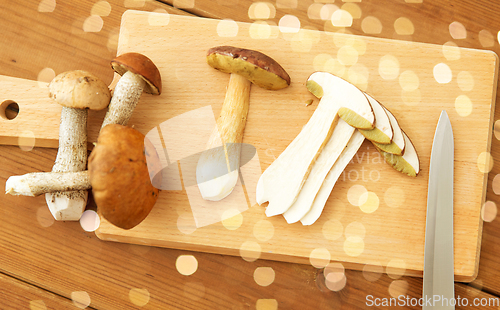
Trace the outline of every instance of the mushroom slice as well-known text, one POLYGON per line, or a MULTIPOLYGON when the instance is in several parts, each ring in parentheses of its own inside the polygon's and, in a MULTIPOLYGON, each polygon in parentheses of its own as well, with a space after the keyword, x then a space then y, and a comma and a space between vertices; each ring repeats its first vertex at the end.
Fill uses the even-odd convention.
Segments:
POLYGON ((372 109, 365 95, 360 90, 350 83, 329 73, 323 72, 315 72, 308 79, 308 89, 316 96, 321 97, 320 103, 310 119, 297 136, 271 165, 264 172, 260 178, 257 185, 256 201, 260 204, 269 201, 266 211, 267 217, 285 213, 296 200, 309 175, 314 163, 329 140, 339 119, 340 110, 352 111, 349 121, 355 125, 373 129, 374 117, 372 109))
POLYGON ((403 155, 397 155, 385 152, 378 148, 377 149, 383 156, 386 162, 392 166, 395 169, 400 172, 413 177, 417 176, 420 170, 419 158, 415 148, 413 144, 409 138, 403 130, 403 135, 405 142, 405 150, 403 155))
POLYGON ((393 138, 391 144, 383 144, 372 141, 372 142, 376 147, 385 152, 397 155, 402 155, 405 150, 405 140, 401 129, 396 118, 394 116, 389 110, 380 104, 384 109, 388 116, 393 130, 393 138))
POLYGON ((261 52, 229 46, 220 46, 209 49, 207 56, 207 63, 215 69, 230 74, 229 82, 217 125, 212 133, 207 146, 207 150, 202 153, 197 164, 196 175, 198 187, 203 198, 207 200, 218 201, 224 198, 231 193, 238 180, 241 152, 241 145, 249 107, 251 83, 268 90, 277 90, 287 87, 290 83, 290 77, 286 72, 275 60, 261 52))
POLYGON ((389 117, 384 109, 379 102, 369 95, 365 93, 373 109, 375 116, 375 128, 369 130, 363 129, 359 129, 360 133, 364 135, 368 140, 382 144, 391 144, 393 137, 393 131, 389 117))
POLYGON ((351 160, 355 155, 361 146, 365 138, 358 130, 356 130, 349 141, 349 143, 331 169, 328 173, 317 194, 310 209, 300 220, 303 225, 312 225, 320 216, 336 182, 351 160))
POLYGON ((306 181, 303 186, 297 198, 297 199, 283 215, 288 223, 294 223, 300 220, 310 210, 314 200, 327 175, 332 167, 340 158, 341 154, 346 147, 352 136, 355 130, 356 129, 340 119, 329 140, 314 163, 306 181))

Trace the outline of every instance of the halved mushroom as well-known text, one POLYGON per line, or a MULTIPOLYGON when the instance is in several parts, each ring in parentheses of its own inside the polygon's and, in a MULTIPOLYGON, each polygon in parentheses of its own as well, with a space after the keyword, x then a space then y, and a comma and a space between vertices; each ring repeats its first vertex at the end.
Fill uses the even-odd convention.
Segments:
POLYGON ((388 116, 393 130, 393 137, 391 143, 387 144, 378 143, 373 141, 372 142, 377 148, 385 152, 392 154, 398 155, 402 155, 405 151, 405 140, 401 129, 397 120, 391 112, 386 108, 380 104, 384 109, 388 116))
POLYGON ((210 49, 207 54, 207 63, 214 68, 222 72, 230 73, 230 77, 225 98, 216 127, 210 137, 207 146, 207 150, 202 153, 198 161, 196 172, 197 184, 203 199, 214 201, 221 200, 231 193, 237 182, 240 163, 241 145, 249 107, 250 89, 252 83, 269 90, 277 90, 287 87, 290 83, 290 78, 284 69, 274 60, 261 52, 228 46, 218 46, 210 49))
POLYGON ((403 135, 405 142, 405 150, 403 155, 397 155, 385 152, 378 148, 377 149, 383 156, 386 162, 392 166, 395 169, 400 172, 413 177, 417 176, 420 170, 420 165, 418 155, 415 148, 413 144, 409 138, 403 130, 403 135))
MULTIPOLYGON (((87 121, 88 109, 99 110, 103 109, 109 104, 111 96, 106 84, 98 78, 90 73, 79 70, 61 73, 53 79, 49 85, 50 97, 63 106, 61 113, 61 120, 59 134, 59 146, 57 155, 52 172, 73 172, 85 170, 87 162, 87 121)), ((50 211, 56 220, 79 220, 85 208, 87 202, 88 192, 81 190, 76 191, 47 193, 45 198, 50 211)))
MULTIPOLYGON (((308 79, 308 88, 313 94, 321 99, 314 113, 298 135, 281 154, 264 172, 260 178, 257 185, 256 201, 260 204, 270 201, 266 211, 267 217, 285 213, 296 200, 309 175, 316 160, 329 140, 337 124, 340 111, 346 116, 346 122, 355 128, 373 128, 375 122, 373 111, 364 93, 353 85, 342 79, 326 72, 315 72, 308 79)), ((346 146, 350 138, 349 135, 341 149, 346 146)))

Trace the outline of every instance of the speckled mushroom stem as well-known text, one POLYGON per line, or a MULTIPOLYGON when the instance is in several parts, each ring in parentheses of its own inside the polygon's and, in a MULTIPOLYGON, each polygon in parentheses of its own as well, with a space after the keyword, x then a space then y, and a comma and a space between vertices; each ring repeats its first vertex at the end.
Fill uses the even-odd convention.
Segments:
POLYGON ((116 86, 110 103, 101 128, 102 128, 109 124, 115 124, 126 125, 128 122, 138 102, 146 83, 140 75, 128 71, 122 75, 116 86))
MULTIPOLYGON (((85 170, 87 159, 87 117, 88 113, 87 109, 80 109, 63 107, 61 113, 61 118, 59 134, 59 146, 57 156, 51 172, 75 172, 85 170)), ((47 193, 46 198, 48 204, 54 204, 56 199, 65 197, 70 200, 77 200, 82 199, 84 203, 87 201, 88 193, 85 189, 78 191, 67 191, 47 193)), ((54 214, 55 218, 59 220, 77 220, 79 219, 58 218, 58 214, 54 214)))
POLYGON ((17 176, 12 176, 7 179, 5 187, 6 194, 29 196, 33 197, 52 192, 67 191, 72 191, 87 190, 91 188, 91 184, 89 178, 89 174, 87 170, 83 171, 75 172, 38 172, 17 176))

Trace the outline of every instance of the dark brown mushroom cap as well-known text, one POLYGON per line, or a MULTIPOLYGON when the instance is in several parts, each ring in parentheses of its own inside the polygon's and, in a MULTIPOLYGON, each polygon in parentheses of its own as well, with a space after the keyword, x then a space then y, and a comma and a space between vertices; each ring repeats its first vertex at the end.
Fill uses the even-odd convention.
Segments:
POLYGON ((162 84, 161 77, 160 73, 158 69, 151 59, 141 54, 129 52, 116 57, 115 59, 111 61, 111 65, 114 71, 121 75, 125 74, 128 71, 140 75, 146 82, 145 92, 155 95, 161 94, 162 90, 162 84))
POLYGON ((147 162, 159 162, 159 158, 154 149, 145 149, 145 136, 136 130, 132 128, 116 124, 111 124, 106 126, 101 130, 98 141, 89 158, 88 170, 94 198, 100 214, 111 223, 116 226, 125 229, 133 228, 145 219, 157 201, 159 192, 152 184, 150 175, 157 175, 158 171, 149 171, 147 162))
POLYGON ((253 50, 238 48, 230 46, 219 46, 208 49, 207 56, 207 63, 214 68, 226 73, 233 73, 241 75, 245 77, 253 83, 265 89, 276 90, 284 88, 290 85, 290 78, 286 71, 272 58, 260 52, 253 50))

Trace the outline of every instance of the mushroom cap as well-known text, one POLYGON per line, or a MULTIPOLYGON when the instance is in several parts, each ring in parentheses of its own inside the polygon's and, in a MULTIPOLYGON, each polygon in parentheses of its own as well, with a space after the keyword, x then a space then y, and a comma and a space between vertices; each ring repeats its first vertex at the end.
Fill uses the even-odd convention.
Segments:
POLYGON ((129 71, 142 77, 146 82, 145 92, 155 95, 161 94, 162 90, 162 84, 161 77, 160 73, 158 69, 151 59, 139 53, 129 52, 116 57, 115 59, 111 61, 111 65, 114 71, 121 75, 122 75, 129 71))
POLYGON ((108 87, 104 82, 94 75, 88 72, 81 70, 63 72, 56 76, 49 84, 49 96, 63 106, 71 108, 98 110, 106 108, 111 100, 111 95, 108 87))
POLYGON ((284 88, 290 85, 290 78, 286 71, 272 58, 262 53, 257 51, 229 46, 219 46, 208 49, 207 56, 207 63, 214 68, 226 73, 233 73, 241 75, 245 77, 253 83, 263 88, 271 90, 276 90, 284 88))
POLYGON ((116 124, 111 124, 104 127, 99 134, 98 141, 89 158, 88 168, 94 199, 101 215, 114 225, 124 229, 133 228, 144 220, 150 212, 158 199, 159 190, 153 186, 151 180, 160 173, 160 165, 152 164, 154 171, 149 169, 148 162, 159 163, 159 158, 151 144, 142 133, 132 128, 116 124))

